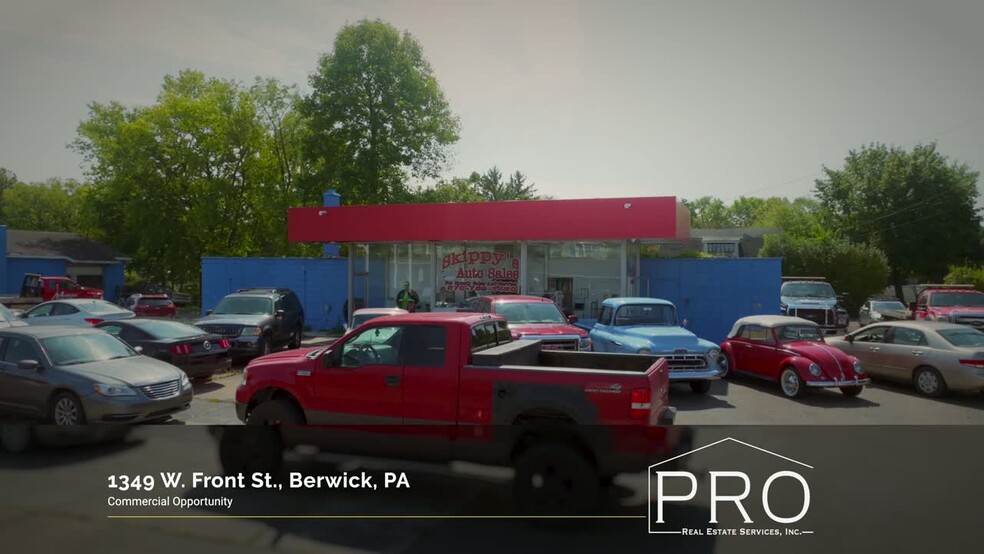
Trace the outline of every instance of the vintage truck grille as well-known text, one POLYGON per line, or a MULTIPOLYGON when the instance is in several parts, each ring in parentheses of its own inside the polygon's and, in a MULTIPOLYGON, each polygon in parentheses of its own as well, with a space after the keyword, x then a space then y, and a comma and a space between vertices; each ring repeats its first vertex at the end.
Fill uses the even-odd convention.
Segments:
POLYGON ((676 370, 701 370, 707 368, 707 361, 705 356, 698 354, 668 354, 660 356, 666 359, 671 371, 676 370))
POLYGON ((204 324, 197 326, 206 332, 209 333, 221 335, 228 337, 233 337, 238 336, 241 332, 243 326, 237 325, 204 324))
POLYGON ((805 319, 821 325, 833 324, 836 320, 830 310, 818 309, 794 309, 791 315, 805 319))
POLYGON ((148 398, 155 399, 162 399, 172 397, 178 394, 180 387, 180 380, 176 380, 156 384, 139 387, 139 388, 148 398))
POLYGON ((541 340, 541 348, 545 350, 557 350, 574 351, 578 350, 578 340, 559 340, 555 341, 549 340, 541 340))

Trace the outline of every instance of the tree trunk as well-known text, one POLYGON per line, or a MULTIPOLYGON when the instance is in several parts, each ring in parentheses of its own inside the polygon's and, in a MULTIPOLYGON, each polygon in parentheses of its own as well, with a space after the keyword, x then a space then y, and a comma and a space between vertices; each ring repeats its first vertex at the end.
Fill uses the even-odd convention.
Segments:
POLYGON ((906 302, 902 286, 902 280, 900 272, 897 268, 893 267, 891 270, 891 277, 895 290, 896 297, 905 302, 906 302))

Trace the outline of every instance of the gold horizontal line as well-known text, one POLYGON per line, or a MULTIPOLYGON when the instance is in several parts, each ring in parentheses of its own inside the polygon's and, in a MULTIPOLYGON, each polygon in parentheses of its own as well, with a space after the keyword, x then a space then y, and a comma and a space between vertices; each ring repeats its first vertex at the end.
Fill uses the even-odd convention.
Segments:
POLYGON ((107 519, 646 519, 646 515, 533 515, 529 516, 517 515, 108 515, 107 519))

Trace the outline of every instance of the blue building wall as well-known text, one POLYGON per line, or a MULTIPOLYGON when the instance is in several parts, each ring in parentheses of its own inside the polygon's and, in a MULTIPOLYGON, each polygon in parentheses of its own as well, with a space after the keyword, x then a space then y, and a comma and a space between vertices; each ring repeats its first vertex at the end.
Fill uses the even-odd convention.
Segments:
POLYGON ((125 271, 124 264, 121 263, 104 266, 103 273, 103 282, 104 298, 112 303, 118 301, 118 293, 124 282, 124 275, 125 271))
POLYGON ((645 259, 640 262, 640 295, 664 299, 675 303, 680 318, 689 320, 689 329, 702 338, 720 343, 724 341, 734 322, 745 315, 778 314, 781 283, 781 259, 777 258, 676 258, 672 259, 645 259))
POLYGON ((6 280, 4 293, 15 295, 20 293, 25 273, 37 273, 47 276, 66 276, 67 264, 65 260, 34 258, 8 258, 4 256, 6 264, 6 280))
POLYGON ((202 313, 213 308, 224 296, 241 288, 252 287, 286 287, 296 292, 304 305, 306 324, 315 330, 330 329, 344 325, 343 311, 347 296, 348 259, 290 258, 202 258, 202 313))

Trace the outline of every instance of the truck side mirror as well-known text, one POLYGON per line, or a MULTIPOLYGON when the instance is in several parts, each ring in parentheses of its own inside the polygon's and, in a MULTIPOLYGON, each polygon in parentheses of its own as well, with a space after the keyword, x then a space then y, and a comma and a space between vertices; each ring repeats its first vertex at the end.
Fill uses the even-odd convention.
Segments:
POLYGON ((285 315, 286 311, 282 309, 275 311, 275 317, 278 319, 282 319, 285 315))
POLYGON ((908 305, 908 309, 913 312, 916 311, 916 303, 914 302, 910 302, 908 305))
POLYGON ((578 317, 575 315, 568 315, 567 318, 568 322, 572 324, 576 323, 578 321, 578 317))
POLYGON ((209 316, 213 314, 214 310, 210 309, 206 311, 206 316, 209 316))
POLYGON ((328 349, 323 353, 321 362, 323 367, 327 368, 338 367, 339 364, 338 351, 333 349, 328 349))

